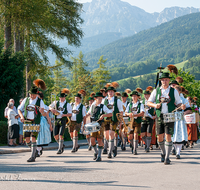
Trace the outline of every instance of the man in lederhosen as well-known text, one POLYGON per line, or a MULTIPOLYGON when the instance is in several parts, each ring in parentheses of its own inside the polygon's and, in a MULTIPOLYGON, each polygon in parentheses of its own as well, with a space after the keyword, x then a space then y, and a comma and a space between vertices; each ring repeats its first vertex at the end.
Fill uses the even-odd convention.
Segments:
POLYGON ((87 114, 87 116, 91 115, 91 122, 98 122, 101 126, 101 127, 100 131, 91 133, 91 145, 93 146, 94 152, 94 157, 93 159, 97 161, 101 161, 101 154, 103 147, 103 139, 104 123, 103 119, 106 117, 112 117, 112 111, 108 109, 105 105, 101 103, 103 98, 103 94, 101 92, 97 92, 94 97, 95 99, 95 104, 92 105, 89 110, 87 114), (98 152, 97 150, 96 143, 96 139, 98 142, 98 152))
MULTIPOLYGON (((41 114, 44 115, 45 115, 44 109, 45 109, 44 101, 39 98, 38 97, 38 93, 39 91, 37 86, 32 86, 29 92, 29 97, 25 98, 22 102, 18 108, 18 112, 22 123, 34 125, 35 124, 39 125, 40 124, 41 114), (24 110, 24 114, 23 116, 23 112, 24 110)), ((31 147, 31 157, 26 161, 29 162, 35 162, 36 156, 36 147, 37 149, 36 138, 38 133, 36 132, 24 132, 24 135, 27 146, 31 147), (32 138, 32 141, 30 141, 30 138, 32 138)))
POLYGON ((57 154, 62 154, 64 151, 64 135, 66 124, 68 121, 69 117, 73 116, 72 115, 72 108, 70 104, 66 101, 66 97, 69 92, 69 90, 68 89, 64 89, 58 94, 59 100, 60 101, 54 101, 49 107, 49 108, 55 116, 55 125, 53 129, 53 134, 56 141, 59 145, 58 149, 57 154))
POLYGON ((156 122, 156 134, 157 132, 158 143, 161 149, 161 163, 162 161, 166 165, 170 164, 170 161, 169 156, 172 148, 172 144, 171 135, 173 134, 174 126, 174 122, 164 123, 163 116, 163 115, 167 113, 171 113, 174 109, 175 110, 176 106, 179 107, 181 106, 181 109, 185 110, 185 105, 182 104, 181 101, 180 97, 176 89, 169 87, 170 77, 169 73, 162 73, 162 74, 159 79, 161 82, 161 87, 157 87, 152 93, 149 99, 147 104, 148 106, 156 108, 156 117, 157 115, 156 122), (164 142, 164 133, 165 135, 166 142, 164 142))
MULTIPOLYGON (((88 99, 89 104, 86 108, 87 113, 88 112, 94 101, 94 97, 95 93, 93 93, 95 92, 91 93, 89 98, 88 99)), ((88 134, 86 135, 86 139, 88 142, 88 149, 89 151, 92 150, 91 142, 90 138, 90 134, 88 134)), ((90 122, 90 118, 89 117, 86 121, 87 122, 85 123, 90 122)))
POLYGON ((73 103, 72 110, 71 124, 68 126, 68 130, 70 134, 71 138, 73 141, 73 147, 71 151, 72 153, 76 152, 79 148, 78 141, 78 132, 80 131, 82 122, 83 122, 84 126, 86 122, 86 108, 81 102, 82 96, 86 94, 87 93, 83 90, 80 90, 75 96, 75 102, 73 103))
MULTIPOLYGON (((122 124, 120 124, 119 135, 120 139, 122 143, 121 146, 122 151, 125 151, 126 150, 127 134, 123 129, 123 128, 125 124, 120 123, 122 124)), ((121 100, 122 98, 123 112, 123 117, 125 117, 125 112, 127 107, 129 103, 129 101, 127 101, 128 95, 126 92, 123 92, 122 95, 121 100)))
POLYGON ((132 146, 132 153, 135 155, 137 155, 138 137, 139 132, 140 134, 141 128, 141 124, 142 118, 144 115, 144 106, 139 100, 140 95, 135 89, 130 95, 132 98, 132 102, 130 103, 129 104, 126 110, 126 115, 130 117, 130 125, 131 131, 128 135, 129 140, 132 146), (134 122, 132 122, 132 121, 134 117, 134 122), (133 138, 134 136, 134 140, 133 142, 133 138))
MULTIPOLYGON (((141 135, 142 139, 145 143, 145 151, 148 152, 149 152, 149 148, 151 143, 151 136, 154 120, 157 117, 155 116, 154 115, 154 110, 155 112, 154 108, 148 107, 147 104, 149 98, 151 94, 151 92, 152 91, 148 90, 148 86, 144 93, 144 95, 145 99, 143 101, 145 113, 144 117, 142 118, 141 129, 141 135)), ((152 89, 154 88, 152 87, 151 87, 152 89)))
POLYGON ((105 98, 104 105, 105 105, 109 108, 108 109, 112 110, 112 118, 110 122, 107 122, 107 124, 105 124, 105 130, 104 135, 109 143, 109 147, 108 158, 112 158, 112 156, 111 154, 113 150, 113 156, 115 157, 117 154, 118 135, 117 132, 118 120, 116 115, 117 113, 121 113, 123 116, 123 108, 121 100, 114 96, 116 91, 117 90, 113 87, 115 86, 108 86, 107 90, 108 94, 108 98, 106 100, 105 98))

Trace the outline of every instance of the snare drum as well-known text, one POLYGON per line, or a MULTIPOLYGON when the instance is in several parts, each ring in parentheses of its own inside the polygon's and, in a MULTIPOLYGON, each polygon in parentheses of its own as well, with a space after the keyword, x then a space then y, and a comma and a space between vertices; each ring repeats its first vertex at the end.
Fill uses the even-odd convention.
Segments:
POLYGON ((91 122, 93 123, 89 123, 85 125, 85 129, 84 132, 87 133, 91 133, 100 131, 101 126, 100 125, 98 122, 91 122))
POLYGON ((183 120, 184 116, 183 118, 183 112, 175 112, 173 113, 169 113, 163 114, 163 117, 164 123, 174 122, 178 121, 183 120))
POLYGON ((23 132, 39 132, 40 130, 40 125, 38 124, 23 124, 23 132))
POLYGON ((175 112, 175 121, 177 121, 184 120, 184 116, 183 112, 182 112, 178 111, 180 112, 175 112))
POLYGON ((163 114, 163 122, 166 123, 175 122, 175 113, 165 113, 167 114, 163 114))

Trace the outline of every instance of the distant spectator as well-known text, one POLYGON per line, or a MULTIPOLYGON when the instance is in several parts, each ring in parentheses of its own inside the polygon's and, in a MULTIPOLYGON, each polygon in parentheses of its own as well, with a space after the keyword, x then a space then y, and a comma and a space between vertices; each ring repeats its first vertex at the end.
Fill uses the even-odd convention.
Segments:
POLYGON ((18 119, 19 115, 14 111, 14 104, 9 102, 7 107, 8 107, 7 113, 8 123, 8 128, 10 143, 9 141, 9 146, 15 146, 13 142, 13 139, 19 138, 19 129, 17 117, 18 119))
MULTIPOLYGON (((8 110, 8 105, 5 109, 4 113, 4 117, 7 118, 8 118, 7 114, 8 110)), ((14 106, 15 103, 14 99, 10 99, 9 102, 9 103, 13 103, 14 106)), ((17 114, 17 110, 15 106, 14 107, 13 109, 17 114)))
MULTIPOLYGON (((4 113, 4 117, 8 119, 7 113, 8 111, 8 107, 6 107, 4 113)), ((7 134, 7 143, 9 146, 9 131, 7 134)), ((10 99, 9 102, 9 103, 13 103, 14 106, 15 102, 14 99, 10 99)), ((16 113, 17 115, 17 110, 15 106, 14 107, 13 109, 16 113)), ((13 140, 14 145, 18 145, 16 143, 16 139, 13 140)))

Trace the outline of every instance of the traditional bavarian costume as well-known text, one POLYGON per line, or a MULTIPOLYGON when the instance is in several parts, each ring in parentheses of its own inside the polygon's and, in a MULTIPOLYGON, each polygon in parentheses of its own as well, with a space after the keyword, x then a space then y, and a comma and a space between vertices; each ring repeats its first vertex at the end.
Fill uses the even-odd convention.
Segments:
MULTIPOLYGON (((142 118, 141 129, 141 133, 152 133, 153 124, 154 122, 153 118, 154 114, 154 108, 152 108, 148 106, 147 105, 148 100, 145 99, 144 101, 143 99, 143 103, 145 111, 145 117, 142 118)), ((145 148, 146 146, 145 151, 148 152, 149 152, 149 148, 151 143, 151 136, 143 136, 142 139, 145 143, 145 148)), ((145 91, 144 94, 151 94, 151 92, 149 91, 145 91)))
MULTIPOLYGON (((144 105, 138 100, 136 103, 130 102, 126 110, 126 113, 133 113, 134 115, 137 114, 144 112, 144 105)), ((134 122, 131 124, 130 125, 131 130, 129 134, 133 134, 135 133, 139 134, 141 130, 141 127, 142 117, 134 117, 134 122)), ((134 139, 134 142, 133 139, 129 139, 132 146, 132 154, 133 152, 136 156, 137 152, 138 140, 134 139)), ((137 95, 138 97, 140 96, 138 92, 137 91, 133 91, 130 95, 130 96, 137 95)), ((128 120, 131 121, 131 119, 128 120)))
MULTIPOLYGON (((95 122, 98 121, 98 122, 101 126, 100 130, 97 132, 95 132, 91 133, 91 138, 96 138, 94 139, 100 140, 101 138, 101 142, 103 140, 103 136, 104 126, 104 120, 99 120, 100 116, 104 114, 112 113, 112 111, 107 108, 104 104, 100 104, 96 106, 96 104, 92 104, 92 105, 87 113, 91 115, 91 122, 95 122)), ((104 146, 98 146, 98 150, 97 152, 96 144, 94 145, 92 145, 94 149, 94 160, 99 161, 101 161, 101 154, 103 147, 104 146), (97 156, 98 153, 98 158, 97 156)), ((98 92, 99 93, 96 93, 94 97, 103 97, 102 93, 98 92)))
MULTIPOLYGON (((77 105, 74 103, 72 107, 72 112, 71 123, 68 127, 68 129, 69 133, 73 133, 75 131, 79 132, 81 128, 81 125, 85 116, 86 116, 86 107, 81 103, 77 105)), ((79 148, 78 143, 78 136, 73 136, 73 148, 71 152, 76 152, 78 149, 79 148)), ((82 98, 81 94, 78 93, 78 94, 74 96, 77 97, 82 98)))
MULTIPOLYGON (((40 132, 38 133, 37 142, 37 150, 36 157, 38 157, 43 154, 42 153, 43 146, 48 146, 48 145, 51 141, 51 137, 50 124, 49 124, 46 116, 41 116, 40 128, 40 132)), ((45 110, 48 110, 49 108, 49 107, 45 105, 45 110)))
MULTIPOLYGON (((176 106, 174 105, 177 105, 181 103, 181 100, 177 90, 174 89, 169 86, 167 89, 165 89, 161 86, 162 87, 159 87, 153 91, 148 101, 149 102, 156 102, 156 104, 157 104, 161 103, 161 107, 158 109, 156 109, 156 116, 157 114, 156 123, 156 131, 157 135, 163 134, 165 133, 171 135, 173 135, 174 126, 174 122, 164 123, 163 116, 163 114, 170 113, 174 110, 175 110, 176 106)), ((171 151, 172 147, 172 141, 170 142, 165 141, 167 142, 161 141, 163 142, 158 142, 159 145, 161 149, 161 162, 163 162, 166 164, 170 164, 169 155, 171 151)), ((160 76, 159 80, 163 78, 171 78, 169 75, 169 73, 162 73, 161 78, 160 76)))
MULTIPOLYGON (((124 129, 124 125, 125 125, 127 124, 122 124, 121 127, 120 131, 121 135, 121 137, 119 138, 123 139, 120 141, 122 142, 121 147, 122 151, 125 151, 126 149, 127 135, 127 133, 122 129, 124 129)), ((122 101, 123 110, 123 114, 124 120, 125 121, 129 118, 125 116, 125 112, 130 102, 126 100, 125 102, 122 101)), ((122 97, 128 97, 128 94, 125 92, 123 92, 122 95, 122 97)))
MULTIPOLYGON (((90 139, 90 134, 88 134, 87 133, 86 138, 88 142, 88 150, 90 151, 92 149, 90 139)), ((89 104, 86 108, 87 114, 91 106, 89 104)), ((90 117, 86 118, 86 124, 89 123, 90 123, 90 118, 88 118, 90 117)), ((94 98, 93 97, 89 97, 88 100, 89 101, 94 101, 94 98)))
MULTIPOLYGON (((70 114, 72 113, 72 109, 70 104, 65 100, 63 101, 65 102, 58 101, 54 101, 49 107, 57 110, 60 114, 59 115, 55 115, 55 126, 53 126, 53 133, 54 137, 58 135, 61 136, 63 136, 63 139, 59 138, 57 141, 57 142, 59 145, 58 151, 57 154, 62 154, 64 150, 64 134, 66 126, 67 121, 68 123, 68 118, 66 117, 62 117, 63 114, 70 114)), ((66 97, 66 95, 67 94, 59 92, 58 97, 66 97)))
MULTIPOLYGON (((105 123, 105 128, 106 132, 108 130, 116 131, 114 132, 117 133, 117 127, 119 123, 116 114, 122 112, 123 112, 123 110, 122 101, 116 97, 114 95, 113 97, 109 99, 110 98, 105 99, 104 104, 105 105, 112 111, 113 115, 110 121, 109 119, 108 122, 105 123)), ((113 149, 113 156, 115 157, 117 155, 117 151, 118 137, 115 136, 115 142, 114 139, 110 139, 109 142, 109 149, 108 158, 112 158, 111 153, 113 149)), ((116 92, 115 88, 111 86, 107 88, 107 91, 111 90, 115 92, 116 92)), ((104 151, 106 149, 107 147, 104 147, 104 151)))
MULTIPOLYGON (((32 98, 28 97, 24 99, 18 108, 18 111, 19 109, 22 113, 24 110, 24 117, 25 121, 24 124, 36 125, 40 125, 41 117, 41 113, 39 112, 39 108, 36 106, 38 106, 45 109, 44 101, 37 97, 34 99, 30 99, 32 98), (26 122, 28 120, 31 122, 26 122)), ((28 162, 33 162, 35 161, 36 147, 36 142, 27 142, 27 144, 30 148, 31 146, 31 151, 32 153, 30 158, 29 158, 28 162)), ((24 132, 24 136, 25 138, 29 137, 33 137, 36 138, 38 134, 38 132, 24 132)), ((38 94, 38 88, 34 86, 30 89, 29 93, 32 94, 38 94)))
MULTIPOLYGON (((180 152, 183 144, 184 144, 188 141, 187 126, 185 122, 185 120, 183 117, 182 120, 175 121, 174 126, 174 133, 172 139, 173 142, 175 147, 176 153, 176 158, 179 159, 180 157, 180 152)), ((183 113, 185 111, 190 110, 191 110, 191 108, 187 99, 186 100, 182 94, 180 94, 181 102, 181 103, 186 105, 186 109, 183 111, 184 110, 177 110, 177 112, 179 112, 183 113)))

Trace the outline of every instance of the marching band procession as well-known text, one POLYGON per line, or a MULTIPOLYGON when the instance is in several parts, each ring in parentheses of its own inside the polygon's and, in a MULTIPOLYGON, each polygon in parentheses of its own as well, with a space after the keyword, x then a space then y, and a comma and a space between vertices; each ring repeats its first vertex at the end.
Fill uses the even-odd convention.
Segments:
MULTIPOLYGON (((29 92, 29 97, 25 97, 17 109, 20 122, 23 123, 23 135, 27 146, 31 148, 31 154, 27 162, 35 162, 36 158, 42 155, 43 146, 47 146, 51 141, 51 131, 53 131, 54 138, 58 144, 57 154, 63 154, 65 148, 64 141, 64 132, 67 127, 73 144, 71 153, 76 153, 80 147, 78 143, 78 135, 80 131, 86 136, 89 151, 93 150, 93 160, 98 162, 102 161, 102 154, 107 154, 107 159, 115 158, 118 153, 118 147, 121 146, 121 150, 130 152, 134 155, 138 154, 137 149, 139 144, 144 147, 144 152, 150 155, 154 145, 158 145, 161 152, 161 161, 166 165, 170 164, 170 154, 175 155, 176 159, 180 159, 181 150, 184 150, 184 146, 192 148, 194 143, 198 140, 198 128, 199 123, 198 118, 199 114, 192 113, 192 106, 199 110, 196 104, 197 98, 188 96, 188 91, 180 84, 184 81, 181 77, 177 77, 176 80, 171 81, 170 73, 176 73, 176 68, 172 65, 168 65, 169 72, 161 72, 158 74, 156 88, 149 86, 143 91, 140 87, 134 90, 126 89, 124 93, 116 92, 119 85, 117 82, 108 83, 97 92, 92 92, 88 100, 90 106, 85 106, 82 101, 83 97, 87 94, 85 90, 80 90, 74 96, 74 101, 70 103, 66 101, 66 97, 70 92, 66 87, 58 93, 59 101, 54 100, 48 107, 43 101, 44 96, 41 90, 46 90, 46 83, 40 79, 35 80, 32 87, 29 92), (128 143, 131 149, 127 148, 128 143)), ((14 127, 12 123, 9 133, 10 139, 17 138, 13 134, 14 127)), ((13 110, 13 104, 9 103, 8 108, 13 110)), ((8 122, 10 116, 12 112, 8 110, 8 122)), ((17 113, 13 117, 18 118, 17 113)))

